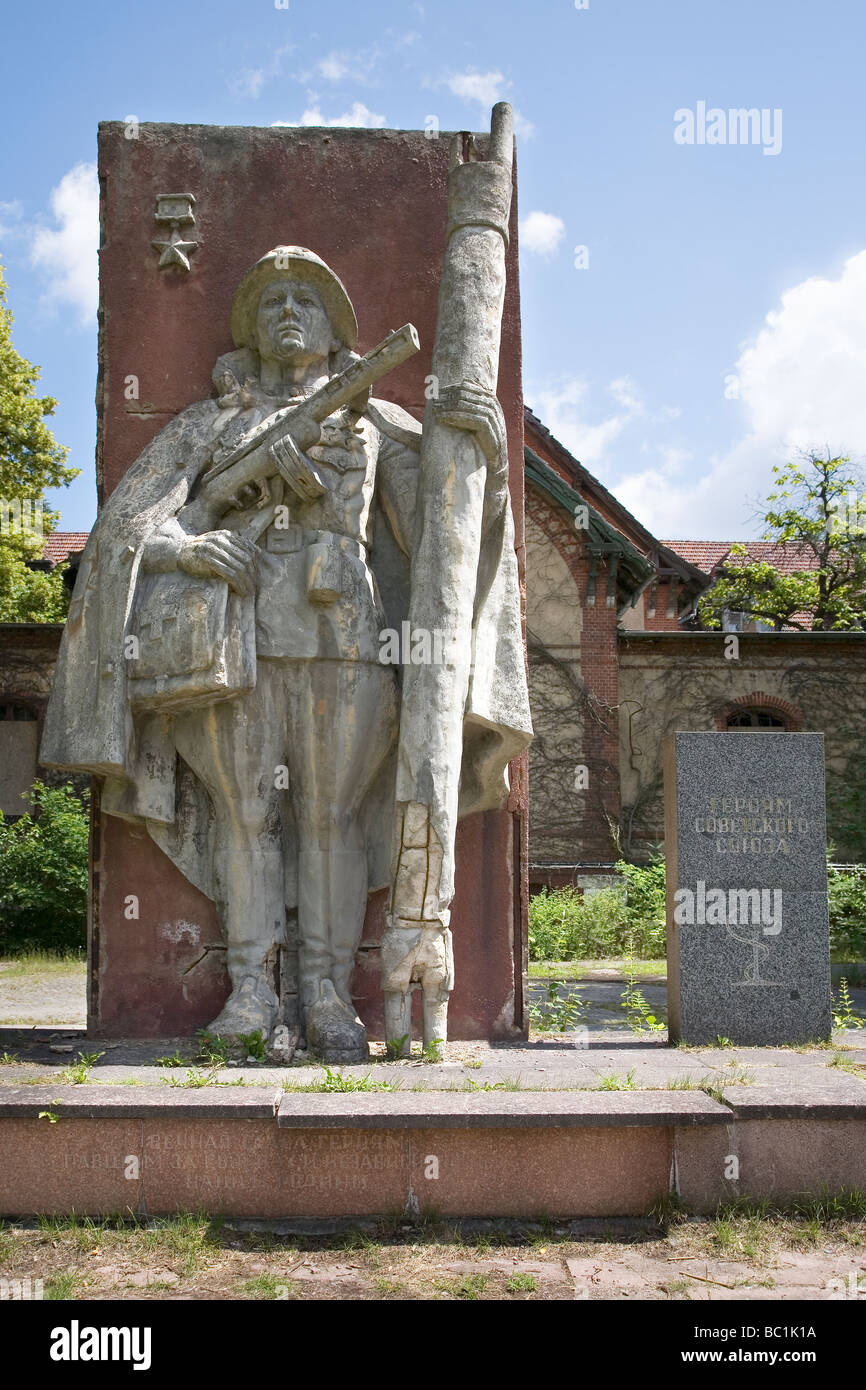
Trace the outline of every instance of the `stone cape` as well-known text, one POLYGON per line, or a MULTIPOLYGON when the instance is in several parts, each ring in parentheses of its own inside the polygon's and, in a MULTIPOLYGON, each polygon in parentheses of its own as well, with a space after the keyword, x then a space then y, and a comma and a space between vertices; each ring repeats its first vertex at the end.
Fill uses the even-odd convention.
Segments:
MULTIPOLYGON (((174 751, 171 713, 142 713, 131 717, 124 645, 132 615, 145 541, 185 505, 200 474, 207 467, 227 416, 214 399, 189 405, 150 442, 106 501, 82 555, 77 582, 63 636, 41 750, 41 761, 47 766, 77 769, 103 777, 102 811, 145 825, 152 838, 193 884, 214 901, 219 897, 214 865, 214 815, 205 789, 174 751)), ((460 816, 503 806, 508 794, 507 764, 526 747, 530 722, 526 699, 513 520, 507 497, 491 498, 491 521, 483 540, 478 568, 479 585, 473 630, 474 665, 465 709, 460 816)), ((397 626, 408 616, 408 559, 397 544, 381 506, 377 506, 370 559, 390 625, 397 626)), ((370 893, 389 884, 390 843, 381 831, 392 815, 397 760, 393 753, 383 766, 364 811, 370 893)), ((379 429, 417 450, 422 427, 411 415, 387 401, 374 400, 367 406, 379 429)), ((297 892, 292 825, 284 823, 287 908, 296 906, 297 892)))

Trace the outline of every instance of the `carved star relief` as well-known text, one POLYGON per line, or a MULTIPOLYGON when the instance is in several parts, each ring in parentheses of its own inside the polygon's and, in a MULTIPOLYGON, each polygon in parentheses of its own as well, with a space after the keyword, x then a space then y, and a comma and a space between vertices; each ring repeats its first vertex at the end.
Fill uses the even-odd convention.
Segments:
POLYGON ((198 247, 198 242, 183 240, 174 226, 168 240, 153 240, 151 244, 154 249, 160 252, 158 268, 162 269, 172 266, 177 266, 186 271, 191 270, 189 258, 198 247))

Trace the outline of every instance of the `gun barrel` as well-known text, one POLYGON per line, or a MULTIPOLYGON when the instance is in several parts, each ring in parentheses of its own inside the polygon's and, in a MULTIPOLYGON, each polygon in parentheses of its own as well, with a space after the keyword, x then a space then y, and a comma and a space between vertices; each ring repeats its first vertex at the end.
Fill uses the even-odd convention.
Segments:
POLYGON ((319 425, 334 412, 358 397, 377 381, 420 350, 420 342, 416 328, 410 323, 392 332, 376 347, 329 380, 326 384, 299 405, 285 407, 269 416, 251 431, 237 444, 225 452, 216 449, 212 466, 202 477, 201 490, 211 502, 230 501, 240 488, 260 477, 267 466, 266 449, 275 439, 288 432, 299 449, 308 448, 319 439, 319 425))
POLYGON ((420 350, 420 342, 416 328, 410 323, 391 333, 377 346, 341 373, 332 378, 305 403, 305 409, 319 424, 336 410, 342 407, 420 350))

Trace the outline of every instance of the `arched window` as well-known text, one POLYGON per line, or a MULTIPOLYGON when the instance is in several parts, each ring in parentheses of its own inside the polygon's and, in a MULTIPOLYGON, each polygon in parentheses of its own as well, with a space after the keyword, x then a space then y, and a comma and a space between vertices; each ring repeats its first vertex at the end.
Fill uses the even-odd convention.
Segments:
POLYGON ((37 773, 39 718, 38 708, 13 694, 0 697, 0 808, 7 819, 15 819, 32 809, 29 793, 37 773))
POLYGON ((28 705, 9 702, 0 704, 0 720, 7 721, 38 721, 38 714, 28 705))
POLYGON ((788 726, 780 713, 763 708, 739 707, 727 716, 726 724, 727 730, 756 730, 773 729, 786 730, 788 726))

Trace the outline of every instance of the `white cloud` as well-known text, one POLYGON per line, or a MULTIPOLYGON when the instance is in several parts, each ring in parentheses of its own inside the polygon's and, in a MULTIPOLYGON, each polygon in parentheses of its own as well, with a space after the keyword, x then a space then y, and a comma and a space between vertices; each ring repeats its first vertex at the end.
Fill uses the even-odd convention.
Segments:
POLYGON ((565 233, 565 222, 556 215, 540 211, 533 211, 519 221, 520 245, 526 251, 546 257, 551 256, 557 249, 565 233))
POLYGON ((374 85, 376 80, 376 70, 394 53, 412 46, 419 41, 419 33, 409 31, 401 34, 387 29, 381 39, 364 48, 340 49, 331 50, 311 68, 297 73, 296 80, 306 82, 315 76, 330 82, 340 82, 347 78, 362 85, 374 85))
POLYGON ((504 99, 504 94, 510 84, 506 82, 503 74, 497 70, 484 73, 479 73, 471 70, 463 73, 456 73, 444 79, 445 85, 457 96, 465 100, 479 102, 482 106, 489 107, 504 99))
POLYGON ((609 447, 634 417, 634 410, 628 407, 593 422, 588 417, 589 384, 582 378, 576 376, 545 388, 535 390, 526 398, 533 410, 555 437, 587 467, 593 468, 603 459, 609 447))
POLYGON ((825 443, 857 453, 866 452, 866 418, 863 411, 863 393, 866 376, 866 250, 848 259, 838 279, 812 277, 783 293, 780 306, 767 314, 765 324, 754 339, 743 346, 735 370, 737 396, 746 415, 747 434, 727 458, 739 461, 764 459, 770 451, 786 453, 812 446, 822 448, 825 443))
POLYGON ((848 259, 837 278, 813 276, 787 290, 753 338, 742 344, 734 371, 718 387, 741 423, 741 434, 731 448, 699 457, 681 441, 665 437, 665 428, 682 414, 678 407, 647 408, 636 385, 627 377, 616 378, 605 388, 618 409, 594 408, 587 383, 579 378, 529 396, 542 420, 580 460, 599 473, 620 501, 649 529, 661 537, 732 539, 756 533, 758 509, 772 486, 772 467, 794 458, 799 450, 813 448, 848 454, 856 464, 866 458, 866 417, 862 405, 866 365, 866 254, 866 250, 848 259), (638 426, 644 439, 631 447, 638 426), (640 456, 644 466, 632 467, 640 456))
POLYGON ((23 206, 19 200, 0 202, 0 236, 7 240, 20 236, 26 231, 22 222, 23 212, 23 206))
POLYGON ((348 64, 344 61, 344 57, 333 52, 319 62, 316 69, 320 76, 330 81, 339 81, 351 71, 348 64))
POLYGON ((755 511, 772 487, 772 467, 790 460, 801 449, 815 448, 847 453, 858 463, 866 454, 866 418, 862 406, 866 364, 866 250, 848 259, 838 278, 812 277, 786 291, 754 338, 742 345, 734 373, 725 377, 724 396, 742 416, 745 432, 730 450, 710 457, 704 476, 675 481, 663 448, 653 450, 660 462, 654 467, 622 478, 614 487, 617 496, 657 535, 680 537, 711 534, 715 539, 733 539, 755 530, 755 511))
POLYGON ((382 128, 385 124, 385 116, 375 113, 360 102, 355 102, 349 111, 337 117, 329 119, 324 116, 318 105, 305 109, 299 121, 289 121, 273 122, 272 125, 278 127, 311 126, 382 128))
POLYGON ((266 63, 259 67, 245 67, 225 80, 230 91, 235 98, 257 99, 266 83, 281 74, 283 58, 294 49, 292 44, 285 44, 275 50, 266 63))
POLYGON ((47 299, 70 304, 77 309, 81 324, 89 326, 95 317, 98 304, 98 258, 99 192, 96 165, 80 163, 65 174, 51 195, 52 212, 59 225, 56 229, 40 228, 35 235, 31 256, 32 263, 46 272, 48 283, 47 299))
POLYGON ((626 375, 609 382, 608 391, 615 401, 631 416, 643 415, 645 411, 644 403, 638 392, 638 387, 630 377, 626 375))
MULTIPOLYGON (((488 126, 491 107, 500 101, 508 99, 507 92, 512 85, 499 70, 492 70, 483 74, 471 69, 464 72, 458 72, 444 78, 440 84, 448 87, 454 95, 464 100, 478 103, 482 109, 483 126, 488 126)), ((515 132, 520 138, 531 139, 535 131, 534 125, 515 108, 513 114, 515 132)))
POLYGON ((231 94, 237 97, 244 97, 252 99, 257 99, 267 78, 267 71, 263 68, 255 69, 245 68, 226 80, 231 94))
POLYGON ((518 109, 514 107, 513 114, 514 131, 519 138, 529 140, 535 135, 535 126, 528 118, 524 117, 518 109))
POLYGON ((668 475, 680 473, 684 464, 690 461, 693 456, 690 450, 672 446, 662 445, 657 451, 661 457, 662 463, 662 471, 668 475))
POLYGON ((527 392, 527 401, 545 425, 585 466, 598 475, 624 505, 656 535, 693 534, 695 530, 696 488, 691 479, 685 487, 678 481, 693 458, 690 450, 671 443, 654 441, 652 428, 679 416, 679 407, 664 407, 654 411, 648 409, 640 389, 631 377, 624 375, 608 382, 603 392, 591 393, 589 382, 578 376, 527 392), (614 467, 628 454, 652 457, 653 463, 614 482, 610 477, 614 467), (608 396, 615 408, 594 407, 592 396, 598 399, 608 396), (639 444, 638 429, 645 436, 639 444), (679 516, 683 525, 673 524, 679 516))

